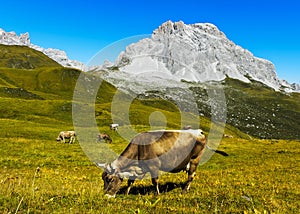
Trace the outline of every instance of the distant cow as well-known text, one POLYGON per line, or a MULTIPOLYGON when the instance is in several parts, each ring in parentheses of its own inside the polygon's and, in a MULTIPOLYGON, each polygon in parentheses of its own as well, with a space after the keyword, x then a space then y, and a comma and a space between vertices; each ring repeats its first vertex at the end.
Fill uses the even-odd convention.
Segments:
POLYGON ((61 131, 58 136, 56 140, 61 142, 66 143, 65 139, 69 139, 69 143, 71 144, 75 142, 76 136, 76 135, 75 131, 61 131))
POLYGON ((118 130, 119 124, 110 124, 110 128, 111 130, 115 130, 116 132, 117 128, 118 130))
POLYGON ((226 138, 233 138, 233 136, 231 135, 224 134, 223 137, 226 138))
MULTIPOLYGON (((161 131, 154 131, 144 132, 139 134, 133 138, 127 147, 116 160, 108 164, 95 163, 98 167, 105 168, 101 178, 104 180, 104 188, 105 194, 109 197, 114 197, 119 190, 123 179, 128 177, 128 185, 126 194, 128 194, 132 185, 136 179, 142 179, 148 171, 151 175, 153 184, 156 188, 156 193, 159 194, 158 179, 159 171, 162 171, 176 173, 182 171, 186 171, 188 174, 188 180, 184 187, 183 192, 188 191, 191 183, 196 174, 196 169, 202 155, 206 146, 206 138, 201 130, 178 130, 170 131, 163 130, 161 131)), ((222 151, 210 149, 221 154, 228 155, 222 151)))
POLYGON ((191 125, 187 125, 182 128, 183 130, 187 130, 192 129, 192 126, 191 125))
POLYGON ((105 140, 106 143, 112 143, 112 139, 111 138, 108 134, 104 133, 99 133, 97 136, 97 142, 100 142, 101 140, 105 140))

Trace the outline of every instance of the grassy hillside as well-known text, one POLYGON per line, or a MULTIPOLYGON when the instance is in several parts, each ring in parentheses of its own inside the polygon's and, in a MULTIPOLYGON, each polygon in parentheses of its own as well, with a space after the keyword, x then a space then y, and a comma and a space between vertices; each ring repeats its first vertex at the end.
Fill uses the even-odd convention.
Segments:
POLYGON ((73 69, 58 67, 53 68, 42 68, 26 70, 20 69, 14 69, 0 68, 0 86, 2 89, 0 93, 3 96, 15 98, 16 96, 22 98, 20 91, 24 91, 24 93, 28 93, 35 94, 46 99, 61 99, 59 98, 71 100, 76 81, 80 73, 80 71, 73 69))
MULTIPOLYGON (((260 138, 266 138, 270 139, 274 138, 279 139, 300 139, 300 93, 291 93, 289 94, 277 92, 270 88, 258 82, 254 82, 250 84, 245 83, 238 80, 230 79, 228 78, 222 85, 226 97, 227 119, 227 123, 252 136, 260 138)), ((198 104, 200 111, 204 113, 205 116, 210 117, 211 115, 211 108, 206 90, 200 85, 195 85, 190 88, 198 98, 198 104)))
MULTIPOLYGON (((57 132, 61 129, 72 128, 72 104, 73 94, 77 79, 81 71, 72 69, 59 67, 49 68, 39 68, 26 70, 22 69, 0 68, 0 104, 1 108, 0 117, 6 120, 12 120, 13 125, 17 121, 28 121, 45 125, 53 126, 57 125, 57 132)), ((154 123, 159 127, 160 125, 164 126, 164 120, 166 119, 168 129, 181 129, 181 124, 190 125, 196 127, 198 123, 191 124, 190 117, 194 121, 200 121, 201 128, 208 132, 211 125, 209 120, 205 117, 197 118, 196 116, 186 113, 186 121, 181 121, 181 113, 173 103, 162 99, 153 98, 151 99, 134 99, 130 106, 130 123, 135 126, 142 127, 150 127, 149 118, 153 112, 161 112, 165 117, 155 119, 154 123)), ((111 103, 116 92, 116 88, 107 82, 103 81, 98 91, 97 99, 95 100, 96 108, 95 116, 100 130, 106 129, 112 121, 111 112, 111 103)), ((122 94, 124 98, 131 95, 122 94)), ((85 74, 87 78, 91 78, 89 74, 85 74)), ((123 110, 120 106, 120 115, 123 110)), ((235 134, 240 132, 236 129, 235 134)), ((120 121, 121 125, 124 122, 120 121)))
POLYGON ((26 46, 19 46, 11 45, 13 46, 1 45, 0 43, 0 67, 11 68, 27 69, 31 69, 43 67, 61 67, 58 63, 49 58, 42 53, 26 46))
POLYGON ((250 84, 244 84, 236 80, 228 79, 226 81, 227 88, 225 87, 229 116, 228 123, 254 136, 261 138, 293 139, 300 139, 300 93, 292 93, 288 94, 277 92, 257 82, 250 84))

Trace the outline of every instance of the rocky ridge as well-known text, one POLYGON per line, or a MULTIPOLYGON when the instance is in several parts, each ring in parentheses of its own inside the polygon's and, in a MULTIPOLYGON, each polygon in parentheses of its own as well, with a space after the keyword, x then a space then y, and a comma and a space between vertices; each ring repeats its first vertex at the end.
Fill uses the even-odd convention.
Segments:
POLYGON ((69 67, 74 68, 81 70, 86 70, 86 68, 85 64, 75 60, 70 60, 67 55, 65 51, 60 50, 51 48, 46 49, 39 46, 31 43, 29 33, 20 34, 20 36, 19 36, 14 32, 7 32, 0 28, 0 44, 8 45, 12 45, 27 46, 33 49, 37 50, 41 52, 61 65, 65 67, 69 67))

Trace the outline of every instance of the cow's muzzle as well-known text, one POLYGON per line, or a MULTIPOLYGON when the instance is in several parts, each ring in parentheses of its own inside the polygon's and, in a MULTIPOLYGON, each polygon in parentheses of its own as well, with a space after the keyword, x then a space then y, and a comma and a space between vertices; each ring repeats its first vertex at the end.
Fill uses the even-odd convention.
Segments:
POLYGON ((108 198, 115 198, 116 194, 113 195, 107 194, 104 195, 108 198))

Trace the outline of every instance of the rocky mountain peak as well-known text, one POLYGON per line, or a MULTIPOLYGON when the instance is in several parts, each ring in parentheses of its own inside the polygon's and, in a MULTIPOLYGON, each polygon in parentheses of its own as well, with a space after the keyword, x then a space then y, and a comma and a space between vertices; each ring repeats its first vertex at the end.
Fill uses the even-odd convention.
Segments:
POLYGON ((216 26, 210 23, 199 23, 187 25, 182 21, 175 22, 169 21, 168 21, 164 23, 155 30, 153 31, 153 35, 169 35, 173 34, 177 36, 181 33, 181 34, 185 31, 193 31, 198 30, 202 32, 203 34, 207 34, 219 37, 226 37, 224 33, 219 30, 216 26))
POLYGON ((249 51, 237 45, 226 37, 226 35, 218 29, 215 25, 208 23, 185 24, 181 21, 177 22, 167 21, 153 31, 152 37, 144 39, 136 43, 127 46, 126 50, 120 54, 115 64, 119 66, 121 71, 133 74, 140 73, 152 69, 153 76, 158 76, 152 68, 157 67, 156 71, 160 73, 167 73, 168 78, 179 80, 184 80, 194 82, 221 81, 228 77, 241 80, 248 83, 252 80, 259 81, 276 90, 294 91, 297 87, 287 83, 283 83, 277 76, 274 65, 270 61, 256 57, 249 51))
POLYGON ((170 21, 168 21, 162 24, 162 25, 157 28, 159 29, 154 30, 153 34, 155 35, 156 34, 162 34, 166 35, 166 34, 170 35, 175 31, 179 32, 180 31, 184 31, 185 25, 182 21, 176 22, 174 23, 170 21))
POLYGON ((29 32, 22 34, 21 33, 19 37, 15 32, 6 32, 2 29, 0 27, 0 42, 1 44, 10 45, 20 45, 29 46, 30 44, 29 32))

